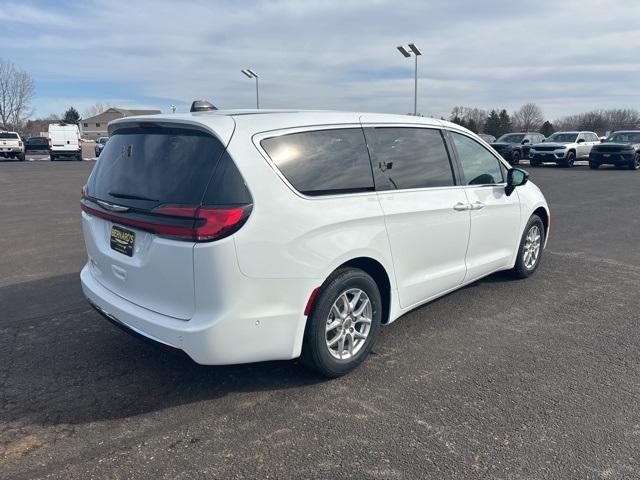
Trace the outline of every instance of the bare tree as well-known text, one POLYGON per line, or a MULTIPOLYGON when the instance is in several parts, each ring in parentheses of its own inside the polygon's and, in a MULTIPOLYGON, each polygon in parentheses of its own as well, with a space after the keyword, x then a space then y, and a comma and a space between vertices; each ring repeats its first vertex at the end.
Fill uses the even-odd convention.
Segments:
POLYGON ((588 112, 566 116, 556 121, 555 124, 562 130, 587 130, 596 132, 601 135, 611 131, 627 129, 635 129, 640 128, 640 112, 633 109, 612 109, 608 110, 596 110, 588 112))
POLYGON ((519 110, 513 113, 512 118, 515 129, 525 132, 534 132, 539 131, 545 119, 542 111, 540 107, 534 103, 528 103, 521 106, 519 110))
POLYGON ((83 112, 83 118, 87 118, 95 116, 101 113, 110 108, 110 104, 108 103, 105 104, 98 102, 86 108, 83 112))
POLYGON ((7 60, 0 59, 0 122, 2 122, 2 126, 5 130, 10 126, 17 129, 21 127, 25 119, 31 115, 32 111, 29 106, 29 104, 35 92, 35 86, 32 78, 26 71, 18 69, 13 63, 7 60))

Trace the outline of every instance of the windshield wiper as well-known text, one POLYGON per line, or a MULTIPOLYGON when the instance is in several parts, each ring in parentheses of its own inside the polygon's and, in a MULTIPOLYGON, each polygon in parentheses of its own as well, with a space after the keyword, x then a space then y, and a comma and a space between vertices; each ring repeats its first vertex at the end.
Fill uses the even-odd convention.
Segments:
POLYGON ((120 193, 116 192, 108 192, 109 195, 116 198, 129 199, 134 200, 138 200, 149 201, 158 202, 159 200, 131 194, 120 193))

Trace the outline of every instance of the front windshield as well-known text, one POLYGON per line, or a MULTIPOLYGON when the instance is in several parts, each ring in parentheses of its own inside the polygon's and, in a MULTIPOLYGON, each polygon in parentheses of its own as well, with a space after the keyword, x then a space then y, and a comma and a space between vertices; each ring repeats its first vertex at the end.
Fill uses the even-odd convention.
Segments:
POLYGON ((524 134, 505 134, 498 139, 497 142, 502 143, 521 143, 525 136, 524 134))
POLYGON ((572 143, 575 142, 579 133, 554 133, 547 140, 547 142, 572 143))
POLYGON ((612 134, 612 135, 605 139, 605 142, 610 143, 640 143, 640 131, 635 132, 616 132, 612 134))

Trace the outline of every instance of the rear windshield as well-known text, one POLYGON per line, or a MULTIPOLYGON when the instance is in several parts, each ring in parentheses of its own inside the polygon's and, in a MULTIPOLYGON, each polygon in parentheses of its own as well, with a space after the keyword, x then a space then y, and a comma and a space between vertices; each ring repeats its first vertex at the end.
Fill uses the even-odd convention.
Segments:
POLYGON ((18 135, 17 133, 1 132, 0 133, 0 139, 18 139, 18 135))
POLYGON ((148 127, 138 126, 116 130, 107 142, 87 183, 87 192, 89 196, 115 203, 140 208, 152 208, 161 204, 172 204, 195 205, 200 204, 212 174, 225 148, 217 138, 210 134, 196 129, 155 126, 148 127))

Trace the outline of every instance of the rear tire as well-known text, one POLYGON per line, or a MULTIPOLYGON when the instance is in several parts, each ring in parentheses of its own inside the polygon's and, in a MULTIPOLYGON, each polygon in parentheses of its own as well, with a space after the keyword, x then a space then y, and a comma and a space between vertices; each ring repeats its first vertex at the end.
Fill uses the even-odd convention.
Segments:
POLYGON ((545 232, 544 225, 540 217, 536 215, 532 215, 522 235, 520 244, 518 249, 516 262, 514 267, 510 272, 514 277, 522 279, 528 277, 534 273, 540 263, 542 257, 545 241, 545 232))
POLYGON ((589 162, 589 168, 592 169, 598 169, 600 165, 600 164, 593 162, 589 162))
POLYGON ((302 361, 325 376, 333 378, 341 376, 353 370, 366 358, 374 344, 380 330, 382 313, 382 303, 379 289, 372 277, 362 270, 353 268, 346 268, 335 271, 321 286, 307 321, 302 353, 302 361))

